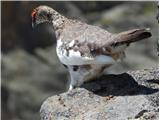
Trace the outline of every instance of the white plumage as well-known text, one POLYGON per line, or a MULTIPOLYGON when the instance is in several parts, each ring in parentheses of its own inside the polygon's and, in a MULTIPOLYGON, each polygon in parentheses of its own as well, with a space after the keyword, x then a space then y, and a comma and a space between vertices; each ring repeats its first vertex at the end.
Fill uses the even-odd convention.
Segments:
MULTIPOLYGON (((57 45, 56 49, 57 55, 62 63, 66 65, 81 65, 96 64, 114 64, 114 62, 116 62, 112 57, 104 55, 99 55, 95 57, 82 57, 80 52, 79 51, 75 51, 72 49, 68 50, 69 54, 68 56, 67 54, 67 50, 63 48, 63 43, 60 38, 58 41, 57 39, 57 45)), ((72 47, 74 45, 74 41, 73 40, 70 44, 69 42, 69 47, 72 47)))

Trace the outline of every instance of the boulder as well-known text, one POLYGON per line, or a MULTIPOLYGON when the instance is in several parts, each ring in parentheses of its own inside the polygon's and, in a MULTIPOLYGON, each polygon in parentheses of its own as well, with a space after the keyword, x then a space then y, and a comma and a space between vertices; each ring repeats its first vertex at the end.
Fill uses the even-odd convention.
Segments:
POLYGON ((40 112, 41 120, 152 120, 158 120, 158 82, 159 76, 158 78, 159 71, 158 73, 158 68, 154 68, 150 69, 141 70, 133 71, 129 71, 129 72, 117 75, 105 75, 93 81, 84 84, 81 88, 77 88, 68 92, 50 97, 46 100, 44 102, 41 107, 40 112))

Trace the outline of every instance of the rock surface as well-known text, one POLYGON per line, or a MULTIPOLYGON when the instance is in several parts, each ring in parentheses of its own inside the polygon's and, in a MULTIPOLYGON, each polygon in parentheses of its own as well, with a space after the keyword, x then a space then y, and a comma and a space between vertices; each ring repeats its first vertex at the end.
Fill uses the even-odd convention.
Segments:
POLYGON ((131 71, 118 75, 106 75, 94 81, 84 84, 81 88, 77 88, 71 91, 58 95, 50 97, 43 103, 41 107, 40 114, 42 120, 158 120, 158 79, 159 79, 158 75, 159 73, 157 68, 153 68, 151 69, 147 69, 139 71, 131 71))

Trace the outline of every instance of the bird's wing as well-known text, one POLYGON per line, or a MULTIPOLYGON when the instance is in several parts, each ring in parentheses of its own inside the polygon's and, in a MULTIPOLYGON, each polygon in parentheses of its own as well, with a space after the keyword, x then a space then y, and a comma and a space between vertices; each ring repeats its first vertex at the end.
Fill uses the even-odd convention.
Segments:
POLYGON ((92 26, 87 24, 82 23, 78 23, 67 27, 63 30, 61 40, 64 45, 62 46, 68 51, 65 51, 66 56, 62 56, 58 55, 62 63, 66 64, 67 65, 77 65, 96 64, 113 64, 115 61, 114 56, 116 59, 116 55, 118 57, 121 50, 122 48, 122 52, 125 47, 130 43, 146 37, 147 36, 140 37, 139 38, 140 34, 144 33, 144 31, 140 30, 141 32, 139 34, 139 29, 133 30, 128 32, 124 32, 119 34, 112 34, 96 26, 92 26))

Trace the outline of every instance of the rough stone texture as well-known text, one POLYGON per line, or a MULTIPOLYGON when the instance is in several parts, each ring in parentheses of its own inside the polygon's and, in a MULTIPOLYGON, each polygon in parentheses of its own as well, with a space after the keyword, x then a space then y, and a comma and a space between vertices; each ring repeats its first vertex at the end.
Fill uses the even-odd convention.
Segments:
POLYGON ((159 72, 157 68, 153 68, 151 69, 147 69, 139 71, 132 71, 118 75, 106 75, 94 81, 84 84, 81 88, 77 88, 71 91, 58 95, 50 97, 43 103, 41 107, 40 114, 42 120, 158 120, 158 78, 159 72))

